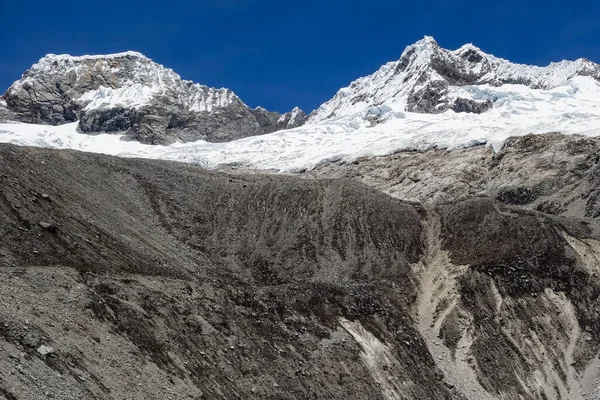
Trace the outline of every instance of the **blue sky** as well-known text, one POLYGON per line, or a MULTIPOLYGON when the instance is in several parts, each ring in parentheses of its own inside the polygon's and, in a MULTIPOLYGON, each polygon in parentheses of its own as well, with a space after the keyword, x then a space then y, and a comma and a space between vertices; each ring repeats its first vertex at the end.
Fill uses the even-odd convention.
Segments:
POLYGON ((295 2, 266 0, 160 1, 93 1, 2 0, 0 4, 2 20, 2 37, 0 41, 0 92, 2 92, 32 64, 47 53, 96 54, 135 50, 178 72, 183 78, 211 86, 230 88, 252 107, 260 105, 272 110, 287 111, 297 104, 308 112, 333 96, 337 89, 357 78, 374 72, 385 62, 398 59, 404 47, 427 35, 434 36, 443 47, 454 49, 470 41, 485 51, 516 62, 546 65, 551 61, 584 57, 600 63, 600 2, 584 0, 574 2, 553 0, 487 2, 466 0, 395 1, 389 0, 330 0, 295 2))

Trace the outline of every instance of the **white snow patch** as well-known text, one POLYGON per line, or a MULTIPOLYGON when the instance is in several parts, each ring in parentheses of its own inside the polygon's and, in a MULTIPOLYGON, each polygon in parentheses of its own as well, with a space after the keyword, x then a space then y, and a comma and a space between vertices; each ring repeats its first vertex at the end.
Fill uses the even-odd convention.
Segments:
POLYGON ((80 97, 79 101, 90 102, 86 105, 85 110, 112 108, 117 106, 126 107, 139 107, 151 101, 160 88, 137 84, 132 85, 116 89, 101 87, 96 90, 87 92, 80 97))

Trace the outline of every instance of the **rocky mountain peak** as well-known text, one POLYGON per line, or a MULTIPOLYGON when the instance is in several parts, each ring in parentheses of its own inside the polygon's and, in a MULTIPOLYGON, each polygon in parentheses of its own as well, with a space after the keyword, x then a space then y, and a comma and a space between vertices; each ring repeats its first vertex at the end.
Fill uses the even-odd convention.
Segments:
MULTIPOLYGON (((126 52, 103 55, 93 55, 73 56, 66 54, 48 54, 42 58, 23 74, 22 79, 14 83, 8 91, 18 90, 23 85, 34 80, 41 75, 65 75, 72 71, 91 70, 101 70, 106 69, 114 74, 123 68, 127 64, 132 64, 137 62, 150 63, 154 63, 148 58, 137 52, 130 51, 126 52)), ((155 67, 160 67, 156 63, 155 67)), ((131 78, 135 78, 132 74, 131 78)))
MULTIPOLYGON (((158 100, 167 101, 174 95, 181 108, 191 111, 212 111, 213 108, 224 107, 234 103, 243 104, 233 92, 227 89, 216 89, 184 80, 172 70, 167 68, 136 52, 124 52, 114 54, 89 56, 47 55, 23 74, 22 79, 14 83, 8 90, 5 96, 9 105, 27 93, 48 91, 60 99, 69 100, 78 108, 88 111, 97 109, 118 107, 140 108, 158 100)), ((46 115, 29 115, 38 122, 57 124, 77 120, 79 115, 66 114, 55 107, 46 115)))
POLYGON ((467 62, 472 63, 479 63, 486 59, 487 59, 487 54, 483 52, 480 48, 470 43, 469 43, 462 46, 454 52, 459 56, 459 57, 467 62))
POLYGON ((75 56, 50 54, 42 58, 5 92, 6 108, 12 118, 25 122, 57 125, 77 121, 79 130, 83 132, 107 132, 124 133, 134 139, 147 143, 168 143, 176 140, 191 141, 202 139, 213 141, 226 141, 241 137, 262 134, 293 127, 303 123, 306 118, 295 119, 287 126, 278 121, 283 114, 251 109, 229 89, 218 89, 184 80, 174 71, 159 64, 138 52, 130 51, 116 54, 75 56))
POLYGON ((422 69, 430 65, 433 59, 439 56, 441 49, 439 45, 433 37, 426 36, 414 44, 406 47, 399 60, 395 63, 395 69, 397 72, 410 70, 411 72, 415 72, 420 69, 422 69))
POLYGON ((125 52, 107 55, 79 56, 49 54, 43 57, 22 75, 22 79, 18 80, 8 89, 7 93, 14 94, 23 89, 30 90, 37 84, 53 80, 60 85, 67 86, 73 90, 88 90, 103 87, 115 88, 127 83, 148 84, 160 75, 177 75, 172 71, 167 69, 139 53, 135 52, 125 52))
POLYGON ((340 89, 332 99, 324 104, 310 116, 309 122, 314 123, 346 116, 362 112, 369 107, 379 107, 385 105, 397 110, 422 113, 439 113, 447 111, 482 113, 493 107, 495 98, 472 88, 480 86, 499 86, 507 84, 523 85, 536 90, 549 90, 563 84, 577 76, 588 76, 600 81, 600 66, 588 60, 564 61, 550 64, 546 67, 533 66, 513 63, 486 53, 473 44, 467 44, 453 51, 440 47, 433 37, 426 36, 414 44, 407 46, 398 61, 387 63, 372 75, 358 79, 345 88, 340 89))
POLYGON ((430 52, 435 51, 440 49, 438 42, 431 36, 425 36, 413 44, 406 47, 402 55, 403 57, 408 53, 418 52, 416 53, 425 52, 430 52))

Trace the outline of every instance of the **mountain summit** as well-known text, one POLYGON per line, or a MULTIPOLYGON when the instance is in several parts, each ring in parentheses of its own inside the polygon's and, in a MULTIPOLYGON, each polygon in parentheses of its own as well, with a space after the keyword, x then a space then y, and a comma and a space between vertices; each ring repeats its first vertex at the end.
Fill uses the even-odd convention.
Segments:
POLYGON ((309 122, 315 123, 348 115, 362 111, 369 106, 400 105, 404 111, 422 113, 441 113, 451 109, 457 112, 467 112, 480 113, 487 111, 497 99, 492 92, 485 93, 473 86, 487 85, 492 87, 508 84, 524 85, 533 89, 549 90, 564 83, 575 76, 590 76, 600 81, 600 65, 585 59, 552 63, 546 67, 532 66, 512 63, 506 60, 485 53, 472 44, 467 44, 454 51, 441 48, 434 38, 428 36, 406 48, 398 61, 387 63, 372 75, 358 79, 345 88, 340 89, 334 97, 323 105, 311 115, 309 122))
POLYGON ((164 67, 139 53, 131 52, 94 56, 46 55, 7 90, 3 97, 14 118, 23 122, 57 125, 79 120, 79 130, 83 132, 127 132, 130 137, 145 143, 167 143, 175 140, 188 141, 203 139, 210 141, 225 141, 242 137, 262 134, 294 127, 303 123, 307 116, 299 109, 283 115, 260 108, 252 109, 229 89, 217 89, 184 80, 172 70, 164 67))

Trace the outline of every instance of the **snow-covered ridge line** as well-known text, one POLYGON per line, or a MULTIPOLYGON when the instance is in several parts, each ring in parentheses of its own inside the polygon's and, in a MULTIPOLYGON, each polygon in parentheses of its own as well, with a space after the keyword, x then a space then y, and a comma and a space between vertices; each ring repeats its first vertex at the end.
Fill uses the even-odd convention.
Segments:
POLYGON ((125 52, 105 55, 90 55, 78 56, 49 54, 42 58, 25 73, 22 79, 16 82, 9 88, 10 92, 18 91, 25 85, 33 84, 42 76, 57 76, 66 82, 73 76, 78 80, 89 79, 86 74, 100 74, 108 77, 105 82, 97 88, 91 87, 87 88, 83 87, 78 95, 72 94, 74 100, 85 103, 85 110, 119 107, 140 107, 150 103, 157 96, 164 95, 175 87, 179 96, 178 101, 192 111, 210 111, 217 107, 225 107, 235 101, 243 103, 231 90, 224 88, 217 89, 183 79, 171 69, 155 62, 138 52, 129 51, 125 52))
POLYGON ((497 150, 508 137, 535 133, 558 132, 596 136, 600 133, 600 66, 584 59, 554 63, 544 67, 516 64, 485 53, 471 43, 453 51, 442 49, 432 37, 426 37, 404 50, 400 59, 386 64, 373 74, 356 80, 313 113, 305 126, 306 114, 297 108, 283 115, 257 107, 251 110, 229 89, 218 90, 183 80, 173 71, 144 58, 126 56, 117 58, 63 59, 42 63, 51 70, 28 71, 5 96, 8 108, 0 113, 0 118, 24 115, 22 120, 44 117, 44 122, 58 125, 79 120, 78 124, 53 128, 40 126, 4 125, 0 140, 13 143, 191 162, 210 168, 226 165, 276 171, 302 171, 335 160, 350 161, 362 156, 378 156, 405 149, 422 150, 432 148, 455 149, 485 144, 497 150), (130 139, 159 146, 152 146, 119 140, 123 133, 130 139), (88 136, 78 132, 114 132, 110 135, 88 136), (33 102, 37 102, 34 111, 29 107, 33 102))
POLYGON ((43 57, 39 62, 66 61, 79 62, 88 60, 111 59, 130 57, 143 59, 147 59, 149 58, 139 52, 133 51, 126 51, 122 52, 100 55, 84 55, 76 56, 68 54, 54 54, 50 53, 43 57))
POLYGON ((547 71, 568 69, 574 66, 577 68, 581 68, 585 66, 591 66, 598 65, 585 58, 579 58, 575 60, 564 60, 552 62, 545 66, 532 65, 512 62, 509 60, 483 52, 479 47, 471 43, 468 43, 451 52, 459 55, 471 51, 477 52, 491 60, 495 61, 499 64, 510 64, 516 68, 529 69, 536 73, 547 71))

